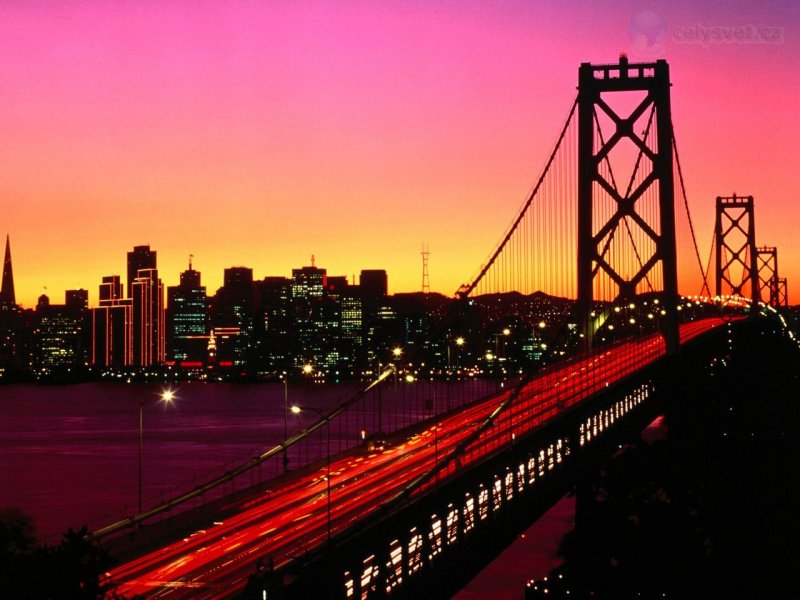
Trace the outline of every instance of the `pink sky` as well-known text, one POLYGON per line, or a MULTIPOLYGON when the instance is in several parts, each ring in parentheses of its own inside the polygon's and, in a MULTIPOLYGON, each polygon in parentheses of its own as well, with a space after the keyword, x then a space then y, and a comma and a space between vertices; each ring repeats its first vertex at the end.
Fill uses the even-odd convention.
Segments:
POLYGON ((703 257, 709 251, 715 195, 754 194, 759 244, 778 246, 781 275, 788 277, 790 294, 800 283, 800 247, 796 243, 800 211, 795 171, 800 161, 800 117, 795 107, 800 82, 798 34, 800 7, 794 3, 695 3, 577 2, 564 6, 528 1, 283 2, 95 1, 48 3, 4 2, 0 28, 0 231, 11 235, 18 302, 31 308, 44 287, 56 303, 66 288, 87 288, 94 304, 100 276, 125 273, 125 252, 147 242, 157 251, 163 281, 174 286, 191 253, 211 292, 220 286, 224 267, 252 266, 255 276, 282 275, 309 262, 311 253, 330 273, 350 275, 366 268, 387 268, 392 293, 421 288, 421 244, 429 246, 432 289, 450 294, 473 274, 497 242, 538 175, 574 96, 580 62, 612 62, 624 51, 634 60, 666 57, 671 67, 673 120, 703 257), (748 40, 685 40, 712 28, 753 27, 760 37, 748 40), (631 34, 654 19, 657 35, 649 46, 631 34))

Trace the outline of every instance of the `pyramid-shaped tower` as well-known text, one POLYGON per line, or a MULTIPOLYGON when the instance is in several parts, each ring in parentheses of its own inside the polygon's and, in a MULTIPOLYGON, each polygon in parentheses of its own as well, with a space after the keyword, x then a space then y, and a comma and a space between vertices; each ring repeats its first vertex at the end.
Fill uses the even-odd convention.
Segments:
POLYGON ((0 289, 0 304, 14 305, 16 304, 12 265, 10 249, 10 240, 7 234, 3 269, 2 282, 0 289))

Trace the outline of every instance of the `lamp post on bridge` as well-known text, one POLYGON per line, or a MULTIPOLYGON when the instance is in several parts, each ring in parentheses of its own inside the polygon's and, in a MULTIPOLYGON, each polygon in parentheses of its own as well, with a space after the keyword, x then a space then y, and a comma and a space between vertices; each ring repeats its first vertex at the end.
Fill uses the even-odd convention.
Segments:
MULTIPOLYGON (((139 402, 139 434, 138 457, 138 514, 142 514, 142 464, 143 442, 143 410, 145 405, 153 399, 146 399, 139 402)), ((173 391, 168 389, 162 392, 158 400, 169 404, 174 400, 175 396, 173 391)))
POLYGON ((288 385, 287 374, 284 372, 282 380, 284 388, 284 433, 283 440, 284 444, 283 453, 283 458, 282 458, 284 473, 287 473, 289 464, 288 449, 286 445, 288 437, 288 415, 289 411, 288 396, 288 385))
MULTIPOLYGON (((460 336, 453 341, 459 351, 456 355, 456 367, 458 367, 460 363, 460 348, 464 345, 465 341, 464 337, 460 336)), ((447 356, 448 368, 452 368, 451 351, 451 345, 448 340, 447 347, 447 356)))
POLYGON ((331 480, 330 457, 330 420, 319 410, 313 407, 293 405, 291 408, 292 413, 299 414, 305 410, 309 410, 317 414, 321 419, 326 420, 326 474, 327 490, 326 494, 327 498, 327 540, 329 547, 331 543, 331 480))

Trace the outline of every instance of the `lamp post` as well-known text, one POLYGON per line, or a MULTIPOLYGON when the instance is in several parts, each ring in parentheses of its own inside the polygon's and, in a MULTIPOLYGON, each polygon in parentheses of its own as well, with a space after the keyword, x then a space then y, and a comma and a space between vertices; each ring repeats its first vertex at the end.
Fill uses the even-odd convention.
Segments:
POLYGON ((285 446, 288 438, 288 414, 289 410, 288 397, 288 386, 287 375, 284 373, 283 379, 285 408, 284 413, 284 433, 283 440, 284 444, 283 453, 283 465, 284 473, 288 472, 289 459, 288 454, 288 448, 285 446))
MULTIPOLYGON (((139 436, 138 459, 138 514, 142 514, 142 461, 143 439, 143 411, 145 404, 147 404, 149 400, 142 400, 139 404, 139 436)), ((171 390, 163 391, 159 399, 164 402, 171 403, 174 399, 174 392, 171 390)))
POLYGON ((403 354, 403 350, 401 346, 397 346, 392 349, 395 388, 397 387, 397 380, 399 368, 398 365, 399 361, 403 354))
MULTIPOLYGON (((464 337, 459 336, 453 340, 454 344, 458 347, 459 351, 456 356, 456 367, 458 367, 460 363, 460 348, 464 345, 465 341, 464 337)), ((447 347, 447 356, 448 368, 452 368, 451 351, 451 345, 448 340, 447 347)))
POLYGON ((309 410, 317 414, 322 419, 326 421, 326 475, 327 489, 326 493, 327 499, 327 541, 329 546, 331 542, 331 480, 330 457, 330 422, 325 414, 313 407, 293 405, 291 408, 292 413, 299 414, 305 410, 309 410))

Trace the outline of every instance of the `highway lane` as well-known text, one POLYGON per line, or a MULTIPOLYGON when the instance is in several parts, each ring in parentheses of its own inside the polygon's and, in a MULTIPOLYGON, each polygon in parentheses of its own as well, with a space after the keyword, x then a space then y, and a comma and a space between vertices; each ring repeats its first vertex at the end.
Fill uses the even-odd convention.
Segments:
MULTIPOLYGON (((109 574, 119 585, 117 591, 124 595, 140 594, 155 598, 205 598, 226 597, 243 587, 257 560, 271 558, 276 569, 305 552, 327 543, 327 469, 323 466, 276 489, 261 493, 242 504, 241 511, 186 538, 120 566, 109 574)), ((331 458, 331 528, 334 535, 359 521, 370 510, 386 502, 410 481, 430 470, 468 437, 511 392, 506 390, 447 417, 395 447, 368 455, 360 450, 331 458)), ((659 336, 627 341, 584 357, 575 358, 548 370, 527 384, 497 421, 468 447, 462 456, 439 474, 438 481, 452 476, 458 468, 467 468, 506 446, 513 437, 526 434, 589 395, 647 365, 664 354, 664 344, 659 336)), ((684 324, 681 328, 681 342, 687 341, 723 323, 715 319, 684 324)), ((420 489, 418 494, 436 483, 435 478, 420 489)))

